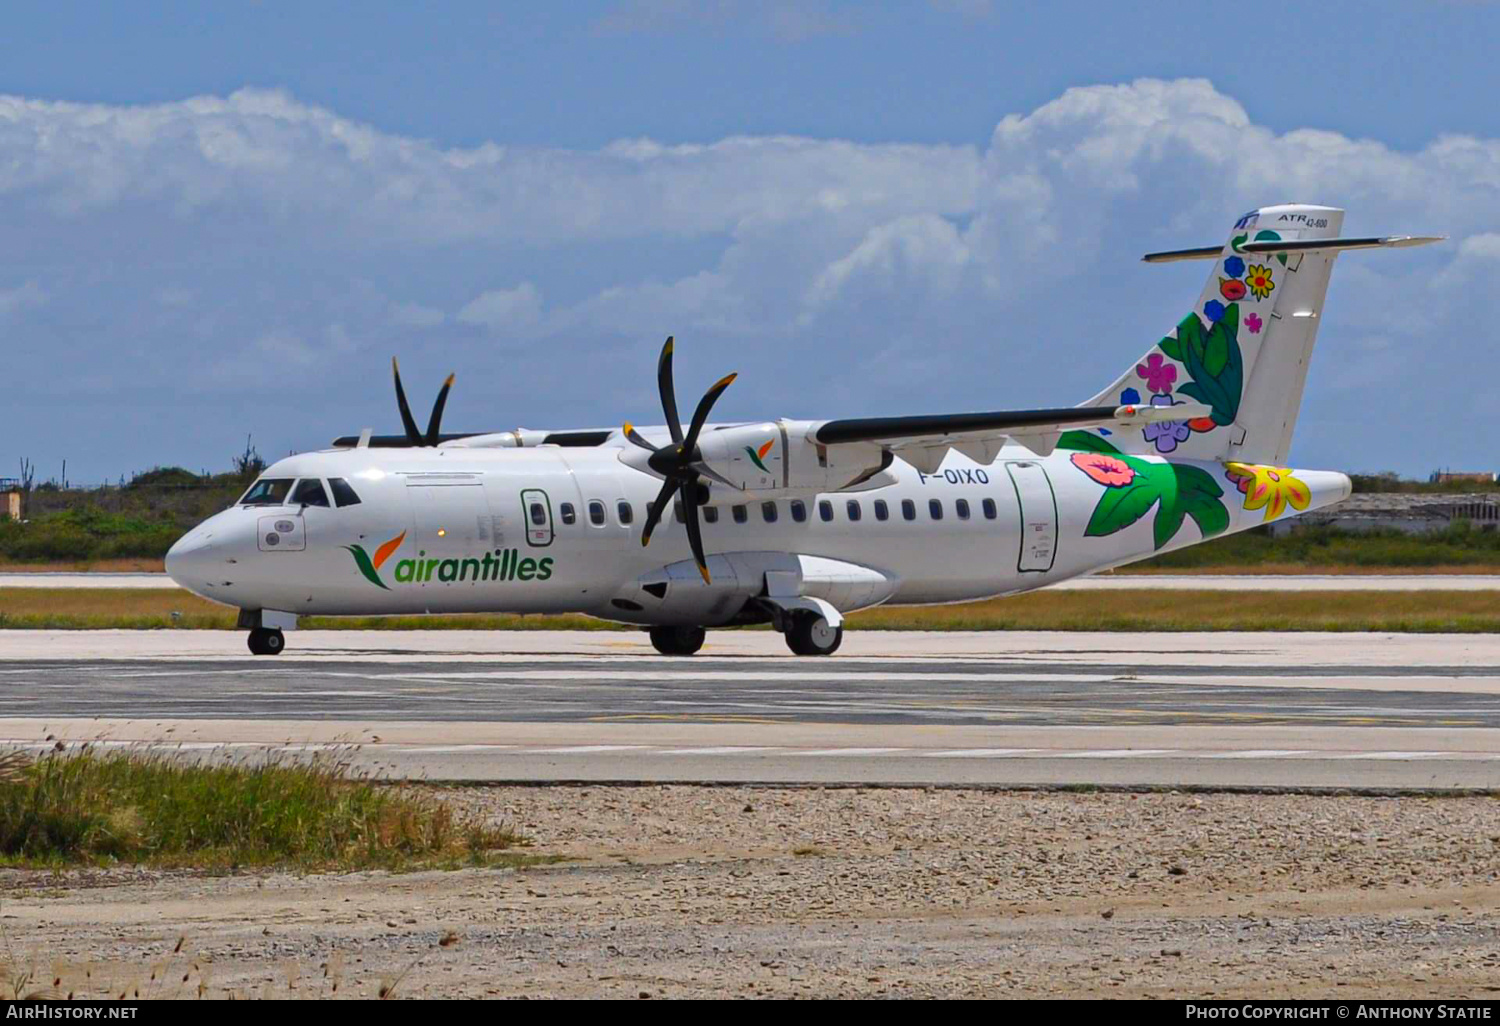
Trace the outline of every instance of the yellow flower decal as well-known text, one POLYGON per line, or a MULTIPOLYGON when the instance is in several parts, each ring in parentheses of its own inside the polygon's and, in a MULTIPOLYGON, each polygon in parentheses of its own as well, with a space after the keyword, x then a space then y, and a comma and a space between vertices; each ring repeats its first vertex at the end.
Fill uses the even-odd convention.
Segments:
POLYGON ((1299 511, 1305 510, 1310 506, 1311 494, 1307 485, 1295 477, 1289 468, 1227 462, 1225 466, 1227 476, 1245 497, 1243 508, 1248 511, 1265 508, 1264 520, 1268 522, 1277 518, 1290 506, 1299 511))
POLYGON ((1268 297, 1275 287, 1271 270, 1263 265, 1251 265, 1246 272, 1244 281, 1250 292, 1259 300, 1268 297))

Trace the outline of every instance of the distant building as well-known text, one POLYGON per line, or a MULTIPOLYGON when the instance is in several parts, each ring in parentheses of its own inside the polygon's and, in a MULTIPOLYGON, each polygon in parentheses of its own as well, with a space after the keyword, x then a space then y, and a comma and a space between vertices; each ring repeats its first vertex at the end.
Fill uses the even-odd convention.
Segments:
POLYGON ((1429 482, 1441 484, 1457 482, 1494 483, 1500 479, 1500 473, 1478 471, 1470 472, 1459 472, 1444 470, 1439 470, 1430 475, 1429 482))
POLYGON ((1443 494, 1439 493, 1357 493, 1341 503, 1294 518, 1273 523, 1270 531, 1278 536, 1300 529, 1315 526, 1330 526, 1350 531, 1396 530, 1411 534, 1420 534, 1441 530, 1463 520, 1481 529, 1493 530, 1500 526, 1500 493, 1443 494))
POLYGON ((5 514, 11 521, 19 521, 23 519, 24 493, 21 480, 13 478, 0 478, 0 514, 5 514))

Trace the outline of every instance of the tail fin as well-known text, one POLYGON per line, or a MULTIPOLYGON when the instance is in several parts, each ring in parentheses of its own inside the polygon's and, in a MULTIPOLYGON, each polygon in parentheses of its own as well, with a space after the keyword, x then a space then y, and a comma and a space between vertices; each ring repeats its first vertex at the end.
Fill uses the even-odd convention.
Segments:
POLYGON ((1225 246, 1147 255, 1147 262, 1211 258, 1215 263, 1197 303, 1177 327, 1113 384, 1084 405, 1205 403, 1212 407, 1212 416, 1190 421, 1157 423, 1110 440, 1124 452, 1284 465, 1299 411, 1307 372, 1334 259, 1341 249, 1417 244, 1435 239, 1396 238, 1339 239, 1344 212, 1336 208, 1299 204, 1264 207, 1239 218, 1225 246))

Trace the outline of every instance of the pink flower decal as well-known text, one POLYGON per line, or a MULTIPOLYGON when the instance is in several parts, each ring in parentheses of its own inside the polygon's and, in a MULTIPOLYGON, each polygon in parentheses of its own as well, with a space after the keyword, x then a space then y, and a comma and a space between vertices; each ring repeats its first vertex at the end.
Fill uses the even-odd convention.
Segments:
POLYGON ((1150 391, 1163 394, 1171 392, 1177 379, 1177 368, 1172 363, 1167 363, 1161 353, 1152 353, 1147 359, 1145 364, 1137 364, 1137 375, 1145 380, 1150 391))
POLYGON ((1071 455, 1071 461, 1081 470, 1097 483, 1110 487, 1122 487, 1130 484, 1135 476, 1135 471, 1121 459, 1101 453, 1078 452, 1071 455))
POLYGON ((1259 333, 1264 323, 1257 313, 1251 312, 1245 319, 1245 324, 1250 333, 1254 334, 1259 333))

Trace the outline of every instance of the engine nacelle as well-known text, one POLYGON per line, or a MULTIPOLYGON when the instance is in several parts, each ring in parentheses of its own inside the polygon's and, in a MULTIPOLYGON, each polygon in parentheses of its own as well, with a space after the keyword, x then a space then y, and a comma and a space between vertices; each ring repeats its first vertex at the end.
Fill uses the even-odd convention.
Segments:
POLYGON ((878 487, 892 482, 882 474, 893 461, 889 453, 876 443, 855 443, 826 446, 813 441, 810 434, 819 422, 781 420, 705 432, 697 442, 703 464, 739 492, 715 483, 710 486, 712 502, 770 499, 812 495, 861 487, 878 487))

